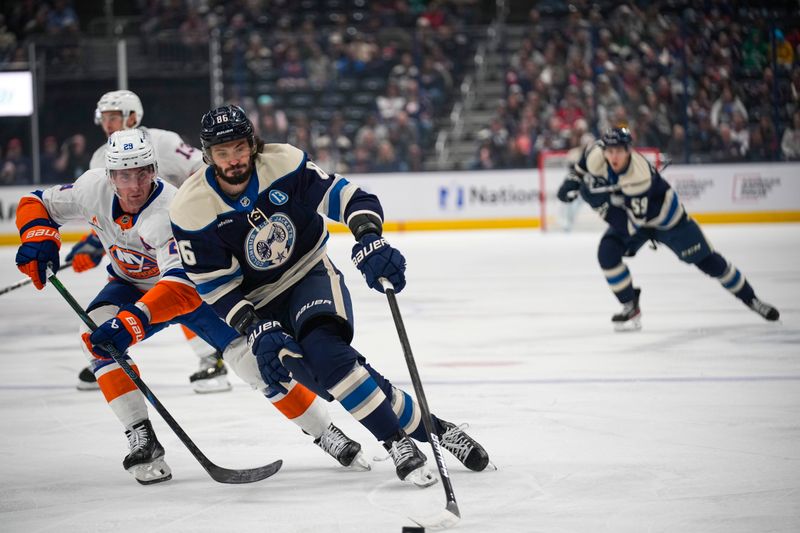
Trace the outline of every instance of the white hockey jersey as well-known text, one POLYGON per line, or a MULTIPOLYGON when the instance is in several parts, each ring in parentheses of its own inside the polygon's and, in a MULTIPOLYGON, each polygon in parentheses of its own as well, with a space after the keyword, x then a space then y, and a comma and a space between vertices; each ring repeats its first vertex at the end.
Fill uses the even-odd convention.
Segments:
MULTIPOLYGON (((176 132, 160 129, 139 127, 149 135, 156 154, 159 176, 176 187, 180 187, 188 178, 205 164, 202 155, 202 151, 184 143, 181 137, 176 132)), ((94 151, 90 164, 91 169, 106 167, 105 153, 107 142, 94 151)))
POLYGON ((161 278, 189 285, 172 234, 169 219, 169 206, 178 189, 158 178, 153 194, 137 215, 131 215, 123 212, 104 170, 90 169, 71 184, 57 186, 33 193, 44 205, 53 221, 61 225, 69 221, 80 220, 85 221, 94 229, 110 259, 109 271, 114 275, 130 282, 143 291, 149 291, 161 278))

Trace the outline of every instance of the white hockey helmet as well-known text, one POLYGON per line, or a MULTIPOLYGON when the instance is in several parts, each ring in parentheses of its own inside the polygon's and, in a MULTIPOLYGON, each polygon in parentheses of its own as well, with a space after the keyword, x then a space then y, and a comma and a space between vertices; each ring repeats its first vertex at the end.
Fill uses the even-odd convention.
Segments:
POLYGON ((121 111, 124 123, 123 128, 127 128, 126 122, 132 112, 136 112, 136 120, 133 126, 134 128, 140 125, 143 115, 143 107, 141 101, 137 95, 131 91, 127 90, 118 90, 108 92, 102 95, 97 104, 95 112, 95 124, 100 126, 102 113, 109 111, 121 111))
POLYGON ((113 133, 109 138, 106 145, 106 173, 110 180, 114 170, 128 169, 146 167, 152 165, 155 179, 158 171, 155 150, 149 136, 144 129, 135 128, 127 130, 121 130, 113 133))

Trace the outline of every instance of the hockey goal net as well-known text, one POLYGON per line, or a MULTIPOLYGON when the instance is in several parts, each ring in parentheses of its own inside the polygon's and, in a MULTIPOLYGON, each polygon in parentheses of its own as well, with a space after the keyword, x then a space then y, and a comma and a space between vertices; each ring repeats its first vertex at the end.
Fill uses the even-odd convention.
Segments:
MULTIPOLYGON (((581 154, 580 148, 567 151, 544 151, 539 154, 540 202, 540 228, 544 231, 598 230, 605 227, 605 222, 598 217, 581 199, 566 205, 557 199, 557 192, 567 173, 570 165, 579 159, 581 154)), ((638 146, 635 150, 645 156, 657 168, 661 168, 662 156, 657 148, 639 148, 638 146)))

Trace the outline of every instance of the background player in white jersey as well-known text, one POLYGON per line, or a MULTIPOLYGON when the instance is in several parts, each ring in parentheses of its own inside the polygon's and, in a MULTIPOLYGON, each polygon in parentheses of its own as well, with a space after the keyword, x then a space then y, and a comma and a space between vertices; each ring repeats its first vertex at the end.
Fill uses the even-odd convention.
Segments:
MULTIPOLYGON (((148 135, 155 150, 160 177, 178 188, 192 174, 204 165, 201 152, 188 144, 175 132, 161 129, 141 127, 148 135)), ((101 126, 107 138, 117 131, 140 127, 144 111, 140 98, 134 92, 127 90, 117 90, 104 93, 97 103, 94 120, 97 125, 101 126)), ((199 359, 199 369, 188 378, 195 391, 201 393, 226 391, 232 389, 220 353, 188 328, 182 326, 191 347, 199 359)), ((104 248, 92 231, 72 248, 65 260, 72 260, 72 267, 77 272, 82 272, 98 266, 104 255, 104 248)), ((98 388, 94 375, 87 367, 79 373, 77 386, 79 390, 92 390, 98 388)), ((89 168, 105 168, 106 142, 94 152, 89 168)))
MULTIPOLYGON (((123 354, 130 345, 143 340, 172 323, 188 324, 234 362, 251 357, 244 339, 218 317, 201 299, 183 271, 169 223, 168 208, 176 192, 175 188, 157 178, 157 165, 152 146, 145 132, 135 129, 113 133, 108 142, 107 170, 91 169, 74 183, 35 192, 22 198, 17 211, 17 222, 22 242, 16 260, 21 271, 30 276, 38 290, 46 284, 45 267, 58 270, 60 237, 57 226, 71 220, 84 220, 94 228, 110 258, 109 281, 87 308, 88 315, 101 326, 92 333, 82 326, 83 347, 102 392, 114 413, 126 429, 131 450, 122 464, 142 485, 169 480, 171 473, 149 420, 143 395, 103 347, 109 342, 123 354)), ((315 443, 345 466, 368 468, 357 443, 351 440, 332 424, 322 401, 296 381, 279 390, 266 387, 254 362, 235 365, 241 377, 266 395, 277 408, 315 438, 315 443)))
MULTIPOLYGON (((383 444, 395 463, 397 477, 425 487, 435 481, 425 464, 426 458, 411 439, 428 441, 416 402, 374 369, 350 343, 354 335, 352 305, 343 275, 325 253, 328 234, 323 216, 348 225, 357 240, 352 258, 370 286, 384 292, 378 280, 386 277, 399 293, 405 285, 405 258, 382 237, 382 209, 379 200, 337 174, 329 175, 312 162, 302 150, 287 144, 266 144, 255 137, 253 125, 240 107, 230 105, 211 110, 202 118, 201 141, 209 167, 193 175, 180 189, 170 209, 170 216, 184 267, 202 297, 235 329, 246 337, 265 382, 277 387, 292 377, 324 397, 333 397, 383 444)), ((470 469, 478 471, 486 468, 490 460, 484 448, 455 424, 431 416, 442 445, 470 469)))
POLYGON ((725 288, 752 310, 767 320, 776 321, 779 317, 778 310, 757 298, 753 289, 742 273, 711 246, 698 225, 686 212, 675 191, 643 155, 631 149, 632 137, 628 128, 618 127, 606 131, 600 140, 587 148, 558 191, 559 200, 571 202, 580 194, 587 203, 592 206, 609 225, 599 244, 598 259, 609 286, 623 306, 623 310, 611 318, 617 331, 641 329, 639 303, 640 289, 633 286, 632 278, 623 258, 634 256, 641 247, 649 241, 662 243, 672 250, 681 261, 694 265, 707 275, 717 279, 725 288))

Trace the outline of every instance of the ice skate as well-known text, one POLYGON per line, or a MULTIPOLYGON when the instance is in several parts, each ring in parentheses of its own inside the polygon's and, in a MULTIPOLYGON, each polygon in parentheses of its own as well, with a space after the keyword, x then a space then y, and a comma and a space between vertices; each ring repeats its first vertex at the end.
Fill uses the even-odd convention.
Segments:
POLYGON ((757 297, 753 297, 753 298, 748 305, 752 310, 768 321, 777 321, 780 316, 779 311, 774 307, 764 302, 760 301, 757 297))
POLYGON ((383 445, 391 457, 396 467, 396 471, 398 478, 404 481, 408 481, 419 487, 426 487, 432 485, 438 481, 426 464, 427 458, 418 448, 412 439, 401 430, 396 434, 385 441, 383 445))
POLYGON ((232 386, 227 377, 227 370, 221 357, 217 351, 217 353, 201 358, 198 371, 190 376, 189 380, 193 388, 196 393, 208 393, 223 392, 231 390, 232 386))
POLYGON ((452 423, 439 419, 444 430, 442 434, 439 436, 441 445, 452 454, 465 466, 469 469, 477 472, 482 471, 489 465, 489 456, 485 449, 465 432, 467 425, 465 424, 458 426, 452 423))
POLYGON ((629 331, 637 331, 641 329, 641 314, 639 304, 639 299, 641 290, 638 288, 634 288, 634 300, 623 304, 623 311, 612 316, 612 322, 616 331, 620 332, 629 331))
POLYGON ((134 476, 139 483, 145 485, 167 481, 172 478, 171 470, 164 460, 165 451, 156 438, 151 422, 147 419, 136 424, 126 432, 130 447, 130 453, 123 459, 123 467, 134 476))
POLYGON ((77 389, 82 391, 91 390, 99 390, 99 386, 97 383, 95 376, 89 367, 86 367, 81 370, 78 377, 78 381, 76 385, 77 389))
POLYGON ((322 435, 313 441, 314 443, 339 462, 342 466, 357 470, 367 471, 371 469, 369 462, 365 459, 361 450, 361 445, 344 434, 338 427, 331 423, 322 435))

